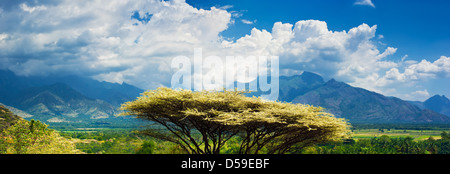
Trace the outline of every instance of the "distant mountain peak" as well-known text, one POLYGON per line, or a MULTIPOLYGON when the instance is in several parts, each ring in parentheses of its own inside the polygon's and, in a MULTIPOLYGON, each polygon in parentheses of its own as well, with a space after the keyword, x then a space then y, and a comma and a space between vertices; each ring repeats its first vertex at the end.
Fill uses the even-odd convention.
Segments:
POLYGON ((299 76, 306 82, 322 82, 322 83, 324 82, 323 77, 315 73, 310 72, 306 71, 305 71, 299 76))
POLYGON ((316 73, 311 72, 307 71, 304 71, 299 75, 304 76, 311 76, 323 78, 321 76, 316 73))
POLYGON ((23 93, 25 94, 29 94, 25 96, 28 98, 34 95, 37 95, 43 93, 48 93, 61 97, 65 99, 86 99, 93 100, 83 95, 66 84, 64 83, 55 83, 55 84, 44 86, 33 88, 31 88, 25 92, 23 93))
POLYGON ((343 82, 336 81, 333 77, 332 79, 331 79, 324 84, 331 87, 339 88, 346 87, 351 87, 351 86, 343 82))
POLYGON ((287 101, 289 102, 297 96, 305 94, 307 92, 319 87, 325 83, 323 79, 320 75, 311 72, 305 71, 304 72, 298 75, 291 76, 287 77, 285 76, 281 76, 279 81, 280 87, 280 91, 279 100, 283 101, 287 101))
POLYGON ((434 111, 445 115, 450 117, 450 100, 444 95, 435 95, 423 102, 424 107, 426 108, 434 111))
POLYGON ((338 81, 337 81, 333 78, 331 79, 326 83, 338 83, 338 81))
POLYGON ((116 121, 113 117, 117 112, 117 108, 123 102, 134 100, 143 90, 125 83, 120 84, 116 83, 100 82, 91 78, 73 75, 35 76, 18 76, 11 71, 7 70, 0 70, 0 102, 27 113, 35 119, 51 122, 62 120, 75 123, 85 122, 91 122, 92 120, 105 119, 116 121))
POLYGON ((450 118, 431 110, 423 110, 403 100, 393 97, 387 97, 377 93, 366 90, 366 89, 354 87, 343 82, 336 81, 335 79, 331 79, 321 86, 296 97, 290 102, 308 104, 324 107, 327 112, 331 112, 338 117, 343 117, 349 120, 353 123, 396 123, 407 122, 411 123, 416 122, 450 122, 450 118))
POLYGON ((444 95, 439 95, 437 94, 433 96, 428 99, 429 100, 450 100, 444 95))
POLYGON ((436 104, 436 102, 439 103, 450 104, 450 100, 444 95, 440 96, 442 95, 435 95, 431 97, 424 102, 425 104, 429 103, 427 104, 432 105, 436 104))
POLYGON ((44 120, 65 119, 89 119, 107 118, 112 116, 116 113, 114 106, 104 101, 92 99, 83 95, 64 83, 55 83, 55 84, 39 87, 31 88, 24 92, 22 98, 19 98, 17 102, 20 107, 44 120))
MULTIPOLYGON (((59 75, 42 77, 34 76, 29 76, 27 77, 15 75, 11 70, 0 70, 0 102, 13 106, 16 104, 9 102, 13 99, 23 95, 23 93, 33 88, 38 88, 47 87, 55 89, 67 89, 68 91, 63 93, 70 93, 74 94, 78 93, 86 97, 93 99, 99 99, 107 102, 117 107, 124 102, 132 100, 139 96, 144 90, 138 88, 132 85, 125 83, 120 84, 118 83, 102 82, 90 78, 77 75, 59 75)), ((75 95, 75 97, 81 98, 81 95, 75 95)), ((68 94, 61 94, 62 97, 68 94)))

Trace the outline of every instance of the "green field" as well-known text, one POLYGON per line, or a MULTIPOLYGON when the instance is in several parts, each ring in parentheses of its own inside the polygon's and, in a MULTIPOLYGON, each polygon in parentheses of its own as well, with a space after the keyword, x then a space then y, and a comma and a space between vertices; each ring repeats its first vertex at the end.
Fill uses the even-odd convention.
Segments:
MULTIPOLYGON (((353 130, 353 139, 357 140, 358 139, 368 139, 376 137, 379 137, 383 135, 386 135, 392 138, 401 138, 410 137, 414 138, 414 140, 418 141, 425 140, 431 137, 436 140, 441 138, 441 135, 442 131, 450 132, 450 129, 446 130, 416 130, 408 129, 410 130, 398 129, 383 129, 383 131, 380 131, 380 129, 359 129, 357 130, 353 130)), ((91 133, 107 131, 131 131, 130 129, 110 128, 79 128, 75 130, 71 130, 61 131, 67 133, 71 132, 86 133, 91 132, 91 133)))
POLYGON ((354 130, 353 133, 353 138, 356 139, 365 139, 370 138, 379 137, 383 135, 386 135, 392 138, 404 138, 409 136, 410 137, 414 138, 414 140, 418 141, 425 140, 431 137, 434 139, 439 139, 441 138, 440 134, 444 131, 449 131, 450 129, 448 130, 408 130, 386 129, 382 129, 382 131, 379 130, 381 129, 362 129, 360 130, 354 130))
MULTIPOLYGON (((392 138, 399 138, 412 137, 416 141, 426 140, 430 137, 436 140, 441 138, 441 134, 443 131, 450 132, 450 127, 427 127, 426 129, 422 130, 413 127, 411 128, 403 128, 399 129, 391 128, 380 129, 376 128, 356 128, 352 130, 353 135, 353 139, 357 140, 358 139, 368 139, 381 136, 386 135, 392 138)), ((125 128, 74 128, 74 129, 59 131, 62 132, 68 133, 70 132, 74 133, 76 132, 81 133, 85 133, 92 132, 90 133, 109 131, 113 131, 130 132, 137 129, 125 128)))

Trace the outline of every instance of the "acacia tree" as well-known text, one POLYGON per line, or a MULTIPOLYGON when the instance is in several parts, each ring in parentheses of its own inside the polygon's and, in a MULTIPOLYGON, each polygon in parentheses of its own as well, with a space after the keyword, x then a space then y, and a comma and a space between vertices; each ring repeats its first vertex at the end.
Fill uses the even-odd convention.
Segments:
POLYGON ((227 141, 231 138, 237 136, 241 137, 239 153, 243 154, 260 153, 263 148, 269 153, 286 153, 296 144, 295 148, 308 146, 312 144, 337 140, 348 137, 350 132, 349 125, 344 119, 336 118, 331 114, 324 112, 323 108, 300 104, 295 104, 264 100, 260 98, 244 96, 242 91, 207 91, 193 92, 189 90, 175 90, 168 88, 159 88, 155 90, 146 91, 134 101, 123 103, 121 109, 125 111, 121 115, 133 115, 141 119, 149 120, 158 125, 144 131, 140 131, 140 133, 178 144, 188 153, 199 154, 218 154, 227 141))

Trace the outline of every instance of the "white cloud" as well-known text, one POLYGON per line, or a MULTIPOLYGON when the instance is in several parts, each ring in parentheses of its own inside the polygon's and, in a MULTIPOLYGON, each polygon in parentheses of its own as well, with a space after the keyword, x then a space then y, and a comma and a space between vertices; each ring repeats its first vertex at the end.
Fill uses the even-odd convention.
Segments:
POLYGON ((250 25, 255 23, 256 21, 257 20, 252 21, 244 19, 241 19, 241 22, 245 24, 249 24, 250 25))
POLYGON ((426 99, 426 98, 430 97, 430 96, 429 92, 425 89, 426 90, 419 90, 412 93, 413 95, 417 95, 421 96, 426 99))
POLYGON ((210 47, 222 39, 219 33, 225 30, 230 22, 231 14, 224 10, 213 7, 209 10, 197 9, 182 1, 159 1, 155 0, 127 1, 111 1, 105 0, 83 1, 75 1, 65 0, 47 6, 38 4, 30 5, 24 3, 18 4, 19 8, 4 13, 0 18, 0 23, 9 23, 0 27, 1 34, 0 45, 0 57, 10 65, 1 65, 21 75, 44 75, 63 71, 67 73, 83 73, 87 75, 104 78, 103 80, 114 81, 125 80, 131 83, 138 84, 143 88, 149 88, 165 83, 161 78, 170 73, 170 66, 166 66, 172 57, 180 54, 184 55, 191 54, 194 47, 210 47), (143 23, 131 17, 136 11, 142 16, 147 14, 151 17, 147 23, 143 23), (151 79, 162 80, 149 83, 141 81, 155 81, 151 79), (7 57, 17 57, 13 59, 7 57))
MULTIPOLYGON (((419 62, 415 61, 409 62, 405 68, 403 73, 400 73, 398 69, 394 71, 398 72, 397 73, 397 76, 402 78, 397 78, 397 80, 405 81, 409 81, 413 80, 416 81, 422 79, 430 78, 443 77, 450 77, 450 57, 442 56, 438 59, 433 62, 429 62, 428 60, 423 60, 419 62)), ((392 71, 392 69, 389 71, 388 72, 392 71)), ((385 74, 388 75, 388 73, 385 74)))
POLYGON ((40 6, 29 7, 26 3, 22 3, 21 5, 20 3, 20 8, 24 11, 31 13, 35 12, 33 11, 39 11, 48 9, 46 7, 42 5, 40 6))
POLYGON ((299 21, 294 25, 287 23, 276 22, 270 32, 253 28, 251 34, 241 38, 234 42, 223 42, 226 52, 234 54, 273 55, 280 55, 280 66, 281 72, 287 74, 301 70, 316 72, 328 78, 333 77, 359 87, 364 87, 379 91, 377 87, 366 80, 372 78, 376 80, 382 76, 378 73, 400 66, 396 63, 385 59, 394 54, 398 49, 389 46, 381 53, 372 40, 375 36, 377 25, 369 26, 365 24, 352 28, 348 31, 332 31, 328 29, 326 22, 315 20, 307 20, 303 21, 299 21))
POLYGON ((371 78, 364 78, 358 79, 352 84, 379 92, 386 95, 401 97, 401 99, 422 101, 428 98, 429 96, 428 90, 419 90, 426 84, 439 84, 441 80, 448 80, 450 76, 450 58, 442 55, 438 60, 431 62, 424 60, 419 62, 415 61, 403 61, 395 65, 398 67, 394 67, 383 72, 384 71, 379 72, 380 75, 377 74, 371 78))
POLYGON ((397 50, 397 48, 389 47, 383 52, 384 53, 378 55, 377 58, 378 59, 382 59, 390 55, 394 54, 397 50))
POLYGON ((231 5, 223 5, 225 6, 216 7, 219 9, 227 10, 232 8, 235 6, 231 5))
POLYGON ((5 40, 8 38, 8 34, 3 33, 1 34, 0 35, 0 41, 5 40))
POLYGON ((357 1, 353 4, 356 5, 370 6, 374 8, 375 8, 375 6, 372 1, 373 0, 355 0, 357 1))
POLYGON ((444 56, 433 62, 423 60, 419 62, 406 60, 407 55, 403 56, 400 62, 391 61, 389 57, 395 55, 397 48, 392 47, 388 47, 383 51, 379 50, 376 45, 374 39, 376 35, 377 25, 369 26, 365 24, 352 28, 348 32, 344 31, 332 31, 328 29, 326 22, 314 20, 298 21, 295 25, 279 22, 275 23, 271 32, 264 30, 253 29, 250 35, 240 38, 235 43, 226 42, 226 45, 233 51, 247 52, 266 55, 280 55, 280 60, 281 72, 288 73, 303 70, 316 72, 328 78, 333 77, 357 87, 361 87, 387 95, 400 96, 410 99, 415 98, 420 98, 419 93, 407 92, 415 89, 419 91, 420 86, 418 83, 426 81, 430 78, 441 78, 449 77, 449 58, 444 56))
POLYGON ((430 95, 427 89, 423 90, 420 90, 414 91, 410 93, 404 93, 397 96, 400 97, 405 100, 410 101, 422 101, 422 102, 426 100, 430 97, 430 95))

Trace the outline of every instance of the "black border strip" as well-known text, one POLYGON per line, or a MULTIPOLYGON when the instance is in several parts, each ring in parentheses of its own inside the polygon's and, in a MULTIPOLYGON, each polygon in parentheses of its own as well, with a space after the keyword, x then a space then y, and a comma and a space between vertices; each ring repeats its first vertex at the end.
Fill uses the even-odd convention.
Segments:
POLYGON ((79 166, 78 170, 83 168, 118 169, 142 169, 142 167, 153 170, 170 171, 197 172, 210 171, 207 169, 192 168, 184 169, 181 166, 184 161, 215 161, 215 166, 213 171, 234 171, 239 170, 259 172, 260 171, 280 171, 289 170, 289 171, 316 167, 316 169, 323 170, 341 168, 345 166, 350 167, 364 167, 372 168, 376 166, 391 167, 395 168, 402 167, 414 167, 416 164, 422 166, 427 164, 434 165, 444 162, 450 161, 450 155, 413 155, 409 154, 401 155, 302 155, 232 155, 228 154, 218 155, 130 155, 113 154, 111 155, 105 154, 56 155, 12 155, 0 155, 0 163, 6 166, 9 164, 22 164, 35 165, 39 167, 50 165, 77 169, 73 166, 79 166), (226 168, 231 166, 226 162, 235 161, 244 160, 254 159, 252 168, 226 168), (257 159, 261 162, 264 158, 268 164, 265 166, 256 164, 257 159), (323 166, 323 168, 317 168, 317 166, 323 166), (399 164, 407 164, 406 166, 399 164))

